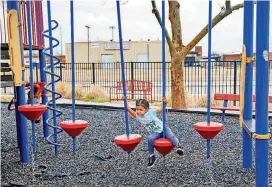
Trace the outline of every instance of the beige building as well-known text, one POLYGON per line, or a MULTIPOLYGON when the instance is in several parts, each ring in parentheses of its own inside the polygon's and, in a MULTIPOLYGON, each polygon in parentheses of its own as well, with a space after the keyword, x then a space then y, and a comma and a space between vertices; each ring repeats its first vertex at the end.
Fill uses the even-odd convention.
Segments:
MULTIPOLYGON (((124 61, 127 62, 132 62, 130 61, 137 62, 160 62, 162 57, 161 48, 161 41, 123 41, 124 61)), ((97 42, 90 42, 89 51, 89 62, 102 63, 120 62, 119 42, 103 41, 99 41, 97 42)), ((75 63, 88 63, 88 42, 76 42, 75 45, 75 63)), ((67 43, 65 48, 66 52, 66 62, 69 63, 71 62, 71 44, 67 43)), ((166 46, 166 61, 170 61, 170 56, 168 46, 166 46)))

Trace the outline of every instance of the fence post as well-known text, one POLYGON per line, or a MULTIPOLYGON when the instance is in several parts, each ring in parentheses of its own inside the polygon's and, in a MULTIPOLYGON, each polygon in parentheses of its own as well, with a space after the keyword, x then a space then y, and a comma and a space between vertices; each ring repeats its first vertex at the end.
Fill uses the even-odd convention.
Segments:
POLYGON ((134 79, 134 69, 133 62, 130 62, 131 75, 131 79, 134 79))
MULTIPOLYGON (((236 90, 237 84, 237 61, 234 61, 234 94, 238 93, 237 92, 236 90)), ((234 101, 234 106, 236 106, 236 101, 234 101)))
POLYGON ((134 82, 133 80, 134 78, 134 68, 133 64, 134 66, 133 62, 130 62, 131 77, 132 82, 131 80, 132 86, 131 84, 132 88, 131 92, 132 96, 132 99, 134 99, 134 84, 133 86, 134 82))
POLYGON ((58 64, 60 65, 60 74, 61 80, 63 78, 62 71, 62 67, 63 69, 62 64, 63 63, 58 64))
POLYGON ((92 70, 93 80, 93 84, 95 84, 95 65, 96 64, 92 63, 92 70))
POLYGON ((40 64, 36 63, 35 64, 36 68, 35 66, 36 70, 36 82, 39 82, 39 79, 38 68, 41 68, 37 66, 40 64))

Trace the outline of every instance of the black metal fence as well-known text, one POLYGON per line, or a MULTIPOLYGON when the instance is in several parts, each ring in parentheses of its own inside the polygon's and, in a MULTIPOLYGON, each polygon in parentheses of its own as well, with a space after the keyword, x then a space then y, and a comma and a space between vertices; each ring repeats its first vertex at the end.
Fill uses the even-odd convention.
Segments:
MULTIPOLYGON (((98 85, 104 87, 105 91, 109 93, 109 89, 116 84, 117 81, 121 81, 121 74, 120 63, 76 63, 75 66, 76 84, 82 86, 85 92, 89 92, 92 84, 98 85)), ((211 83, 212 87, 212 93, 235 93, 239 94, 240 82, 240 61, 217 61, 212 63, 211 69, 212 75, 211 83)), ((125 74, 127 80, 134 79, 152 82, 152 92, 153 100, 160 100, 162 93, 162 66, 161 62, 125 62, 125 74)), ((186 62, 184 65, 184 84, 186 91, 196 97, 206 95, 207 89, 207 73, 208 61, 198 61, 196 62, 186 62)), ((62 83, 71 84, 71 64, 67 63, 59 66, 54 69, 55 73, 62 77, 62 83)), ((166 66, 166 93, 171 93, 171 71, 170 67, 171 63, 167 61, 166 66)), ((37 65, 33 70, 35 81, 40 81, 39 68, 37 65)), ((29 69, 26 69, 25 73, 26 81, 28 81, 29 73, 29 69)), ((13 92, 12 88, 8 91, 2 88, 2 92, 13 92)), ((255 79, 255 68, 253 68, 253 82, 255 79)), ((50 81, 51 77, 47 75, 47 80, 50 81)))
MULTIPOLYGON (((121 81, 121 71, 119 63, 76 63, 76 83, 82 86, 86 92, 90 91, 90 85, 93 84, 103 86, 108 93, 110 88, 115 85, 117 81, 121 81)), ((239 93, 240 61, 221 61, 219 62, 213 62, 211 67, 212 77, 211 84, 212 82, 212 93, 239 93)), ((160 100, 162 93, 162 67, 161 62, 125 62, 125 75, 127 80, 134 79, 152 82, 152 90, 153 100, 160 100)), ((200 61, 196 62, 186 62, 184 65, 184 84, 186 91, 195 96, 199 97, 206 94, 207 88, 207 61, 200 61)), ((67 64, 59 68, 55 71, 62 77, 62 81, 68 84, 71 84, 71 64, 67 64)), ((171 77, 170 62, 167 62, 166 67, 166 93, 171 93, 171 77)))

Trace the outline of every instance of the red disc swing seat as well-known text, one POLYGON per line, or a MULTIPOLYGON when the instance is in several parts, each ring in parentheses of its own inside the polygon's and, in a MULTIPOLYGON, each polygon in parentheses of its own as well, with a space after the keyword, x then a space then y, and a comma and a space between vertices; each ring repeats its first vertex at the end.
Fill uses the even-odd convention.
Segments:
POLYGON ((215 122, 210 122, 210 124, 209 124, 206 122, 199 122, 195 124, 194 125, 194 129, 201 135, 203 139, 205 139, 209 140, 214 139, 215 136, 224 128, 223 124, 215 122))
POLYGON ((27 105, 22 105, 18 107, 19 112, 20 112, 29 120, 38 120, 41 116, 46 110, 47 109, 46 105, 40 104, 36 104, 30 105, 32 104, 25 104, 27 105))
POLYGON ((160 138, 154 141, 154 146, 158 152, 164 156, 168 154, 172 151, 174 147, 172 143, 169 139, 165 138, 160 138))
POLYGON ((74 120, 70 120, 66 121, 62 121, 60 124, 60 127, 71 137, 76 137, 80 135, 85 129, 86 127, 87 129, 88 123, 89 122, 82 120, 78 120, 72 121, 74 120))
MULTIPOLYGON (((42 104, 36 104, 30 105, 32 104, 28 104, 24 105, 18 106, 18 111, 22 113, 28 120, 38 120, 41 116, 47 109, 47 106, 42 104)), ((42 94, 41 94, 44 88, 45 84, 44 82, 36 82, 38 83, 33 83, 33 89, 36 88, 38 92, 34 93, 34 97, 40 99, 40 98, 42 94)), ((31 89, 30 86, 25 89, 31 89)))
POLYGON ((137 134, 129 134, 128 138, 126 134, 124 134, 122 135, 116 136, 114 140, 115 144, 122 148, 125 152, 129 153, 133 151, 135 149, 142 139, 141 135, 137 134))

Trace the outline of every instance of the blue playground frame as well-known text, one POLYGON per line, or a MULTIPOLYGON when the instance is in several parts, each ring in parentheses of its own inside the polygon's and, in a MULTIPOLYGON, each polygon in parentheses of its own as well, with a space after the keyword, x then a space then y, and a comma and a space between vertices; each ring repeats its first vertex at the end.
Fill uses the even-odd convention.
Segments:
MULTIPOLYGON (((270 10, 270 0, 258 0, 256 4, 257 8, 256 19, 256 96, 256 129, 255 133, 256 149, 256 155, 255 159, 256 163, 256 187, 268 187, 268 143, 270 136, 268 125, 268 110, 269 76, 269 62, 265 55, 269 53, 269 32, 270 10)), ((27 120, 18 110, 18 106, 25 104, 25 84, 16 88, 16 99, 17 97, 16 107, 17 139, 20 152, 20 160, 24 163, 29 163, 28 142, 27 120)), ((254 0, 244 0, 244 19, 243 42, 246 48, 246 57, 249 59, 253 57, 253 46, 254 4, 254 0)), ((245 100, 243 118, 244 121, 252 121, 252 100, 253 90, 252 86, 253 80, 253 60, 249 61, 246 65, 245 86, 244 94, 245 96, 245 100)), ((242 128, 243 144, 242 154, 243 162, 242 168, 252 168, 252 137, 245 128, 242 128)), ((39 52, 41 81, 47 82, 46 75, 44 70, 45 66, 45 56, 44 51, 40 49, 39 52)), ((46 121, 49 119, 48 111, 43 114, 43 120, 44 136, 46 139, 49 135, 49 127, 46 121)), ((13 9, 14 10, 19 11, 17 1, 7 0, 7 6, 9 10, 13 9)), ((211 43, 211 27, 209 27, 209 49, 210 51, 211 43)), ((48 101, 47 97, 42 97, 42 104, 46 105, 48 101)), ((75 104, 73 99, 73 120, 75 120, 75 104)), ((210 122, 210 110, 208 105, 208 112, 207 121, 210 122)), ((210 142, 207 142, 207 155, 210 151, 210 142)), ((71 12, 73 12, 73 1, 70 1, 71 5, 71 12)), ((73 14, 71 14, 71 25, 73 26, 73 14)), ((126 124, 126 134, 128 134, 129 128, 126 124)), ((54 46, 51 44, 49 48, 51 52, 54 46)), ((56 154, 57 156, 57 143, 55 143, 56 154)), ((72 42, 72 51, 74 46, 74 40, 72 42)), ((32 61, 30 57, 30 65, 32 68, 32 61)), ((73 39, 73 29, 72 27, 71 34, 73 39)), ((21 79, 24 81, 24 72, 21 79)), ((46 89, 42 94, 46 94, 46 89)), ((57 142, 56 133, 55 135, 55 139, 57 142)), ((20 17, 18 17, 18 21, 20 22, 20 17)), ((73 75, 73 86, 74 84, 74 77, 73 75)), ((208 0, 210 4, 212 0, 208 0)), ((32 37, 30 33, 28 37, 32 37)), ((209 56, 209 64, 210 62, 210 54, 209 56)), ((211 8, 210 11, 210 15, 211 17, 211 8)), ((30 46, 30 51, 32 50, 30 46)))

